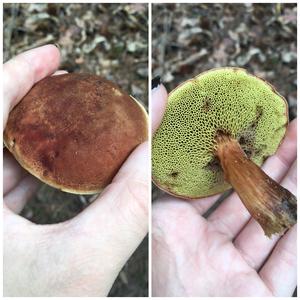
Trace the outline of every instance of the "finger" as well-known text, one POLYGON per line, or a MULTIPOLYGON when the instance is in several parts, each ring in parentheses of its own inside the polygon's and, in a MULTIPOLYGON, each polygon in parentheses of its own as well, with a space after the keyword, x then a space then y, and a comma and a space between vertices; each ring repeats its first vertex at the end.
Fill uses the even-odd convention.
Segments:
MULTIPOLYGON (((251 216, 236 193, 235 193, 230 196, 212 213, 208 219, 213 225, 225 234, 231 239, 235 237, 249 220, 251 216)), ((271 178, 278 182, 282 179, 295 159, 297 150, 296 132, 297 128, 296 119, 289 124, 286 136, 283 141, 276 154, 268 159, 262 168, 271 178)))
POLYGON ((265 264, 259 273, 260 276, 265 283, 275 296, 291 296, 296 287, 297 281, 297 247, 296 243, 297 237, 297 225, 294 225, 279 241, 270 257, 265 264))
POLYGON ((120 250, 120 254, 124 259, 128 259, 128 255, 134 251, 146 234, 148 229, 148 209, 150 189, 150 165, 148 143, 147 141, 136 148, 123 165, 111 184, 107 187, 95 201, 73 220, 81 232, 84 231, 98 239, 106 239, 113 245, 122 245, 122 249, 116 249, 116 251, 120 250), (99 228, 105 228, 105 230, 99 230, 99 228))
POLYGON ((202 215, 208 211, 220 198, 222 196, 219 194, 217 195, 211 196, 206 198, 195 200, 191 200, 190 203, 198 212, 198 213, 202 215))
MULTIPOLYGON (((263 263, 269 255, 279 238, 278 234, 275 236, 273 235, 271 239, 265 236, 263 231, 259 224, 252 218, 250 221, 239 234, 234 242, 234 244, 251 267, 257 270, 260 269, 263 263)), ((297 166, 295 161, 287 174, 281 183, 281 185, 290 191, 294 194, 296 194, 296 186, 297 166)))
POLYGON ((64 70, 60 70, 56 71, 56 72, 52 74, 52 76, 63 75, 64 74, 68 74, 68 71, 64 70))
POLYGON ((8 151, 8 150, 4 149, 3 162, 3 192, 4 196, 14 188, 26 174, 26 172, 18 163, 14 158, 8 151))
POLYGON ((152 121, 152 133, 154 133, 158 128, 161 122, 166 108, 168 95, 166 90, 164 86, 160 83, 156 88, 152 89, 151 94, 151 113, 152 121))
POLYGON ((3 69, 4 76, 3 77, 4 83, 3 81, 4 115, 4 128, 6 123, 9 112, 26 94, 35 83, 48 75, 52 74, 59 66, 60 56, 58 48, 53 45, 48 45, 27 51, 13 58, 4 64, 3 69))
POLYGON ((40 181, 31 175, 28 175, 23 178, 15 188, 4 197, 4 202, 7 207, 13 212, 17 214, 19 214, 22 210, 26 204, 28 200, 30 200, 36 191, 40 183, 40 181))
POLYGON ((176 197, 176 196, 169 193, 167 193, 167 194, 161 197, 160 198, 159 200, 164 202, 168 200, 185 201, 190 205, 194 207, 197 210, 198 214, 203 215, 220 199, 224 195, 220 194, 214 195, 209 197, 197 199, 187 199, 176 197))

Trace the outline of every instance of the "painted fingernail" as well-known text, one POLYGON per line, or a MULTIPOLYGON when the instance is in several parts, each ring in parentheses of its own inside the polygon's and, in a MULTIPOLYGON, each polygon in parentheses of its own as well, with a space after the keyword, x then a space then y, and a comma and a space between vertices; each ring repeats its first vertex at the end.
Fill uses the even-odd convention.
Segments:
POLYGON ((55 45, 60 51, 61 49, 61 48, 59 44, 58 43, 54 43, 54 47, 55 45))
POLYGON ((161 84, 161 80, 160 76, 157 76, 153 78, 151 82, 152 90, 156 88, 161 84))

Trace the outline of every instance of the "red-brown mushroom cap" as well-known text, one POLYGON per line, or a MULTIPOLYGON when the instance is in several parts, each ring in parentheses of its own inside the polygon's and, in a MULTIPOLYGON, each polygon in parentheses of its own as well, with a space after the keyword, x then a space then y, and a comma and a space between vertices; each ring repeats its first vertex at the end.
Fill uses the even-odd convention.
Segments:
POLYGON ((110 183, 122 164, 135 147, 147 139, 147 115, 142 106, 113 83, 99 76, 86 74, 74 73, 48 77, 37 83, 15 108, 10 114, 4 133, 4 139, 6 146, 24 168, 37 177, 48 184, 67 192, 83 194, 90 194, 99 192, 110 183))

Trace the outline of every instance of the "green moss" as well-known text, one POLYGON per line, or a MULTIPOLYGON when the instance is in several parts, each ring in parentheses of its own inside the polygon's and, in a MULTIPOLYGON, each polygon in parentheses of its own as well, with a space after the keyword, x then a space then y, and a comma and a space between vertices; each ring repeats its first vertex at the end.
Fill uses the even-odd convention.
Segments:
POLYGON ((264 81, 248 73, 244 69, 230 68, 222 68, 206 72, 193 79, 182 84, 169 95, 167 108, 161 125, 153 138, 152 149, 153 179, 160 187, 172 193, 182 197, 199 198, 222 192, 230 187, 224 180, 222 170, 214 154, 214 140, 218 130, 228 133, 239 141, 247 156, 257 164, 261 165, 266 157, 274 154, 285 133, 287 121, 285 100, 264 81))

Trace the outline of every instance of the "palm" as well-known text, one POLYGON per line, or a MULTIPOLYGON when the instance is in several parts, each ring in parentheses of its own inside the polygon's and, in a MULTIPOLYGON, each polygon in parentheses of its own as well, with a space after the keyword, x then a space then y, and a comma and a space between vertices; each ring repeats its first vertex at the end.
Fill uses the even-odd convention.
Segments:
MULTIPOLYGON (((199 215, 199 211, 193 204, 172 198, 168 198, 156 204, 156 211, 153 223, 153 244, 154 254, 159 256, 153 269, 160 268, 162 270, 156 270, 153 284, 155 289, 163 290, 164 282, 163 278, 167 278, 172 274, 179 274, 178 278, 173 277, 172 287, 165 286, 168 297, 171 289, 175 296, 204 296, 271 296, 272 293, 263 281, 254 266, 243 257, 240 252, 224 232, 216 227, 216 223, 207 220, 199 215), (172 265, 166 266, 165 256, 172 265), (172 221, 177 219, 177 223, 172 221)), ((201 200, 205 203, 206 199, 201 200)))

